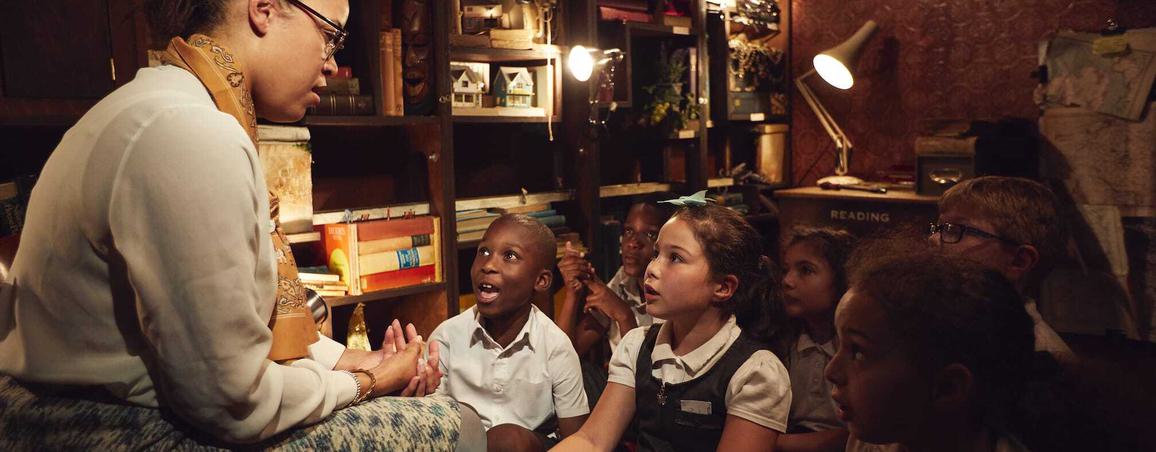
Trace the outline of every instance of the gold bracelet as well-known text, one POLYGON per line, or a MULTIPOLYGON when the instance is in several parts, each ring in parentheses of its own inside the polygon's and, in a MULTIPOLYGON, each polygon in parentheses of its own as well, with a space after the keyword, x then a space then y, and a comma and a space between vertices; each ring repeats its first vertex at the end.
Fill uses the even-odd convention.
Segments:
POLYGON ((356 375, 349 371, 341 370, 340 372, 344 373, 348 375, 354 380, 355 384, 355 393, 354 398, 349 401, 343 408, 347 408, 355 404, 361 396, 362 389, 361 384, 359 379, 356 375))
POLYGON ((362 393, 358 395, 352 403, 353 404, 358 404, 368 399, 376 386, 376 377, 369 371, 365 369, 356 369, 350 372, 354 374, 359 373, 363 373, 370 379, 370 383, 368 388, 362 393))

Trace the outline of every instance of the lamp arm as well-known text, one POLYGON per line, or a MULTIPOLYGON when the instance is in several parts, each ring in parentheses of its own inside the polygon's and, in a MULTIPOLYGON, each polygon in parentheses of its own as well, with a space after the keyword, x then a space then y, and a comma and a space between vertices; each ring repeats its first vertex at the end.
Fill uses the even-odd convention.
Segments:
POLYGON ((795 83, 809 107, 813 110, 819 121, 835 144, 837 155, 837 163, 835 171, 836 175, 844 175, 848 172, 850 152, 853 146, 851 142, 829 113, 806 83, 805 78, 817 72, 813 69, 795 79, 795 83))

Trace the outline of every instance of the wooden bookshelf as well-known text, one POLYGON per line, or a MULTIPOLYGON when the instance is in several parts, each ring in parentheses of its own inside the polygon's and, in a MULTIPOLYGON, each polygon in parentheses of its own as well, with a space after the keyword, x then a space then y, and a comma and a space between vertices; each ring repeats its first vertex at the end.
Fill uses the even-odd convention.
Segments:
POLYGON ((485 62, 490 63, 544 61, 550 59, 561 59, 569 48, 556 45, 534 44, 531 49, 507 49, 484 47, 474 47, 452 46, 450 50, 450 60, 455 61, 485 62))
MULTIPOLYGON (((446 282, 436 282, 403 287, 399 288, 365 293, 361 295, 353 296, 337 297, 327 298, 326 301, 331 307, 338 307, 355 304, 387 300, 442 290, 446 288, 446 282)), ((428 331, 422 334, 429 335, 428 331)))
POLYGON ((299 125, 313 127, 390 127, 407 126, 434 125, 440 123, 440 118, 433 116, 380 116, 376 115, 354 116, 338 116, 312 115, 306 117, 299 125))

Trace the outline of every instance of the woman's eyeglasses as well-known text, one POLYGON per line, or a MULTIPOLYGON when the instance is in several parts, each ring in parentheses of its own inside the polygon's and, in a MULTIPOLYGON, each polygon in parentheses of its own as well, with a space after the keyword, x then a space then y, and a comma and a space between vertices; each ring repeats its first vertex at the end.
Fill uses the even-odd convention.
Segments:
POLYGON ((326 37, 326 44, 323 56, 323 61, 327 61, 338 51, 342 49, 348 33, 343 28, 333 21, 324 16, 299 0, 290 0, 288 1, 332 28, 330 29, 318 26, 326 37))
POLYGON ((960 242, 965 234, 971 234, 978 237, 996 240, 1015 246, 1021 245, 1020 242, 1003 237, 972 227, 960 224, 950 223, 931 223, 929 229, 929 236, 939 233, 939 238, 942 243, 948 244, 952 244, 960 242))

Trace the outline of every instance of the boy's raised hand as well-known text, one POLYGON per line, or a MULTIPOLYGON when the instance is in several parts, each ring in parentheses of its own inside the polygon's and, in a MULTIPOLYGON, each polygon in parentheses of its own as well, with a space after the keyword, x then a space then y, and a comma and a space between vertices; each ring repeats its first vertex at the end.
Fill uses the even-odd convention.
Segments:
POLYGON ((564 254, 558 265, 559 271, 563 279, 566 288, 575 292, 581 288, 583 282, 594 275, 594 267, 584 258, 584 254, 574 249, 571 242, 566 241, 564 254))
MULTIPOLYGON (((589 292, 585 300, 586 312, 595 311, 600 312, 608 318, 618 322, 621 326, 636 323, 634 316, 627 304, 604 283, 596 277, 594 277, 585 282, 589 292)), ((624 332, 632 328, 621 329, 624 332)))

